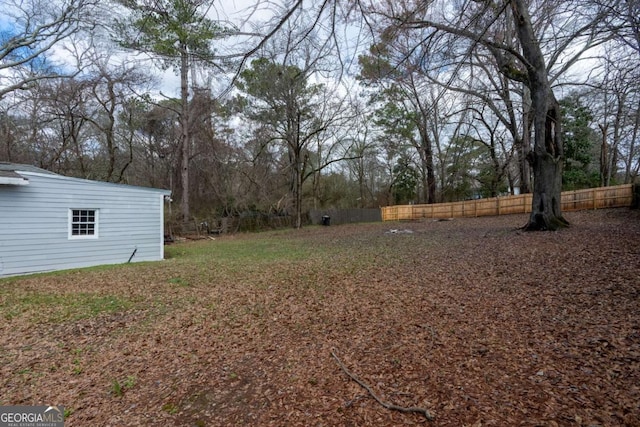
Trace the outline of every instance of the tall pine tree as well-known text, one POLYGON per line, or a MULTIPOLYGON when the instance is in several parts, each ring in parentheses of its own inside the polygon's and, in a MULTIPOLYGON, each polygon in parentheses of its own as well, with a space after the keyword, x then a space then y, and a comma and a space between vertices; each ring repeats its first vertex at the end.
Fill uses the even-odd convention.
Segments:
POLYGON ((181 206, 182 220, 187 221, 190 217, 189 192, 189 165, 191 154, 191 140, 189 126, 193 121, 190 116, 189 101, 189 69, 196 62, 212 63, 214 55, 211 41, 225 35, 225 30, 206 16, 211 6, 213 0, 116 0, 131 12, 129 17, 116 23, 118 43, 125 48, 149 54, 165 69, 172 67, 180 75, 180 121, 181 135, 180 142, 181 206))

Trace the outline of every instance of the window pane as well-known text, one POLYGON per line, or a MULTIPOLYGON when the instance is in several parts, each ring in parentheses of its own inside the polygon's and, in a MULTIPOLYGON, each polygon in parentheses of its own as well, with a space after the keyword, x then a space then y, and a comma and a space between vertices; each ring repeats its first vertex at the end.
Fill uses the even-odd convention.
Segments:
POLYGON ((96 210, 79 209, 75 210, 71 210, 71 222, 70 227, 72 236, 86 236, 95 235, 97 223, 96 222, 96 210))

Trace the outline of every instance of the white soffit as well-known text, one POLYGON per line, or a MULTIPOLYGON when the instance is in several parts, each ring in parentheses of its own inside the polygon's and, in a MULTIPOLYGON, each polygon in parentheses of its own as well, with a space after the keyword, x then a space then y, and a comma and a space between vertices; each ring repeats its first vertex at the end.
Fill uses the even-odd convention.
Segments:
POLYGON ((0 171, 0 185, 28 185, 29 183, 28 179, 17 173, 13 171, 0 171))

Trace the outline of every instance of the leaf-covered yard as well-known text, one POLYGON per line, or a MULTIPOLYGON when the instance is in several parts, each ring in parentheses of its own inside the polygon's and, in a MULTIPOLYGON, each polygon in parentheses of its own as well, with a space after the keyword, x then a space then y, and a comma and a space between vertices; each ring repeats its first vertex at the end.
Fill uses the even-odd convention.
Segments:
POLYGON ((527 221, 525 216, 317 227, 233 236, 169 246, 165 262, 117 266, 0 280, 0 404, 61 404, 67 409, 66 426, 178 425, 183 426, 390 426, 413 425, 457 426, 593 426, 640 425, 640 212, 619 209, 566 214, 573 227, 556 233, 523 233, 516 229, 527 221), (404 413, 382 407, 347 371, 370 388, 382 401, 400 406, 424 408, 436 418, 429 422, 420 413, 404 413))

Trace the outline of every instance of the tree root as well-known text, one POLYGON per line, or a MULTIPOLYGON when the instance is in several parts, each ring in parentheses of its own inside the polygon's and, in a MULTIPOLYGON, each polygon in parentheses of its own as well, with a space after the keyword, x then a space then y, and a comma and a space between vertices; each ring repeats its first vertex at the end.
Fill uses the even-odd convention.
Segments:
POLYGON ((525 231, 556 231, 560 229, 569 227, 570 225, 568 221, 562 216, 551 216, 538 213, 539 214, 532 215, 528 223, 521 228, 525 231))
POLYGON ((371 388, 354 374, 350 372, 338 357, 332 349, 331 355, 344 372, 354 381, 367 391, 378 403, 386 409, 398 411, 404 413, 419 413, 425 416, 426 419, 430 421, 434 420, 434 416, 429 413, 427 409, 416 407, 404 407, 385 402, 378 397, 371 388))

